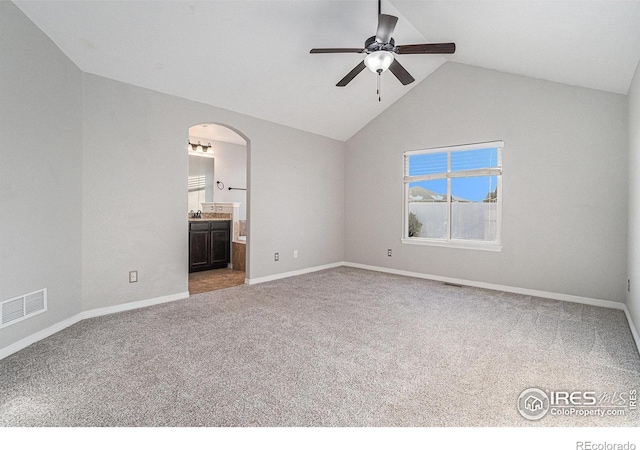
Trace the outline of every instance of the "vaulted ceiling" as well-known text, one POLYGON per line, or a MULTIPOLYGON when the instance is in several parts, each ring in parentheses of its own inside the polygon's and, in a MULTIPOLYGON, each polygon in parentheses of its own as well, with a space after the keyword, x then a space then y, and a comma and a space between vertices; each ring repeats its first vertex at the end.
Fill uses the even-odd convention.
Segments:
POLYGON ((351 0, 157 1, 14 1, 17 5, 82 71, 213 105, 344 141, 410 90, 447 60, 584 87, 626 94, 640 56, 640 1, 529 1, 511 0, 489 1, 383 1, 382 12, 400 17, 394 35, 397 44, 432 42, 455 42, 458 48, 454 55, 401 55, 397 58, 417 80, 405 88, 387 71, 382 76, 382 102, 376 97, 376 76, 368 71, 362 72, 344 89, 334 85, 364 57, 359 54, 308 54, 312 47, 362 47, 365 39, 375 34, 377 23, 377 2, 351 0))

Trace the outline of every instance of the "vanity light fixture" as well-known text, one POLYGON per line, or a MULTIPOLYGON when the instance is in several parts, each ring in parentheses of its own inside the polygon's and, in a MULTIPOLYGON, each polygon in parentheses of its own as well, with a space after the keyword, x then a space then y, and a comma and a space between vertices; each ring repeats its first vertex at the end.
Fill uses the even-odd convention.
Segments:
POLYGON ((207 156, 212 157, 214 156, 214 152, 210 143, 206 144, 202 144, 199 140, 197 144, 194 144, 188 141, 188 153, 191 154, 201 156, 207 156))
POLYGON ((187 149, 191 152, 193 151, 201 153, 205 152, 209 153, 213 153, 212 145, 210 143, 206 144, 202 144, 199 140, 197 144, 193 144, 189 140, 187 149))

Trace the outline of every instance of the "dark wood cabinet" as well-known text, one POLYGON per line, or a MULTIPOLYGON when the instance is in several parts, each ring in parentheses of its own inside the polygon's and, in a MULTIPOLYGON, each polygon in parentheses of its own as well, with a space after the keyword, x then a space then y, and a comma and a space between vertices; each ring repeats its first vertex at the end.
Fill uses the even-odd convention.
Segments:
POLYGON ((189 223, 189 272, 192 272, 227 267, 230 261, 230 221, 200 221, 189 223))

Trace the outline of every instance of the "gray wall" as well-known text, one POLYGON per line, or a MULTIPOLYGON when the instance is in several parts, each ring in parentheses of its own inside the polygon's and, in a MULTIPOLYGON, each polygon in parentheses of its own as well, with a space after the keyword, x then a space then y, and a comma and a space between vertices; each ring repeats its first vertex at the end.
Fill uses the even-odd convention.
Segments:
POLYGON ((250 187, 249 247, 250 279, 342 261, 344 244, 344 143, 207 105, 136 87, 93 75, 84 74, 83 241, 83 297, 85 310, 180 293, 187 291, 187 189, 188 157, 185 147, 189 127, 202 123, 221 123, 240 131, 250 140, 250 187), (129 270, 139 270, 139 283, 128 284, 129 270), (273 262, 273 252, 280 252, 280 262, 273 262), (293 249, 299 250, 299 258, 293 259, 293 249))
POLYGON ((344 245, 344 143, 196 102, 174 97, 81 72, 13 3, 0 1, 0 290, 0 301, 45 287, 49 289, 49 312, 0 330, 0 349, 84 311, 186 292, 188 255, 187 200, 188 156, 185 147, 189 127, 201 123, 222 123, 238 130, 250 139, 249 182, 251 207, 249 277, 255 278, 342 261, 344 245), (139 283, 128 284, 129 270, 139 270, 139 283), (272 261, 275 251, 280 252, 280 262, 272 261), (293 249, 299 250, 300 258, 293 259, 293 249))
POLYGON ((48 288, 49 311, 0 330, 0 349, 76 314, 81 311, 81 201, 82 133, 81 122, 82 106, 81 71, 36 27, 10 2, 0 0, 0 301, 43 288, 48 288))
POLYGON ((621 302, 625 297, 627 214, 627 101, 625 96, 569 86, 452 63, 448 62, 347 141, 345 194, 345 260, 353 262, 435 275, 621 302), (503 139, 503 204, 502 239, 503 249, 501 253, 401 244, 403 200, 403 151, 486 141, 503 139), (393 248, 393 258, 386 257, 386 248, 393 248))
POLYGON ((627 271, 631 284, 631 289, 627 296, 627 306, 636 327, 640 327, 640 217, 640 63, 637 68, 628 94, 629 110, 629 205, 628 212, 629 216, 628 227, 628 266, 627 271))

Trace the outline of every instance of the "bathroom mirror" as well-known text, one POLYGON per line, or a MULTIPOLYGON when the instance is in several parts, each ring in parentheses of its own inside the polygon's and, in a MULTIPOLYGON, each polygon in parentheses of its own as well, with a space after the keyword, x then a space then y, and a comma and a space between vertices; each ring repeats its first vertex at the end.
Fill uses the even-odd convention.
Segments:
POLYGON ((210 157, 205 157, 189 155, 188 195, 188 211, 197 211, 202 209, 201 202, 213 202, 214 192, 214 173, 215 159, 210 157))

